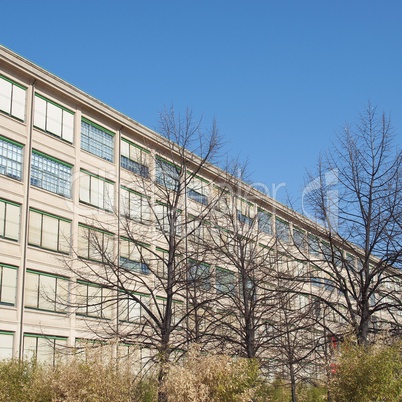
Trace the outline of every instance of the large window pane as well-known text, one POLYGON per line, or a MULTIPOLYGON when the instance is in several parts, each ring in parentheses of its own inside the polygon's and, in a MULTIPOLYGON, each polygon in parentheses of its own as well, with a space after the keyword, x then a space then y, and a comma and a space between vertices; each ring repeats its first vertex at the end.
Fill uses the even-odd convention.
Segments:
POLYGON ((16 179, 21 180, 22 176, 22 145, 16 143, 12 141, 0 136, 0 174, 16 179))
POLYGON ((71 166, 46 155, 33 151, 32 155, 31 172, 31 185, 44 189, 65 197, 71 198, 71 166))
POLYGON ((114 147, 114 138, 113 134, 109 131, 89 121, 90 120, 83 119, 81 123, 81 149, 91 153, 104 159, 108 161, 113 162, 114 147))

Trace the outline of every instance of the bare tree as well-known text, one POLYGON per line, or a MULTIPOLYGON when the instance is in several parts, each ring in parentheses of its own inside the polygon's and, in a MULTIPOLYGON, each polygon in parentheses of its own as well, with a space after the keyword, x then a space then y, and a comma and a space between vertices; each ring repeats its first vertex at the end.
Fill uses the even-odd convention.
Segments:
MULTIPOLYGON (((78 279, 75 306, 82 315, 111 319, 92 321, 89 326, 97 337, 115 338, 127 345, 135 345, 148 352, 147 358, 152 358, 158 363, 160 384, 164 378, 166 363, 174 356, 183 351, 188 343, 198 339, 200 335, 199 328, 194 330, 194 316, 200 316, 201 312, 208 310, 210 273, 205 269, 208 265, 205 249, 193 241, 194 234, 206 220, 214 204, 213 193, 208 191, 214 177, 203 178, 207 164, 215 162, 221 145, 215 120, 208 131, 201 126, 201 120, 195 120, 190 109, 183 115, 178 114, 171 108, 161 113, 159 131, 165 138, 162 145, 154 144, 151 152, 127 140, 122 146, 122 170, 118 192, 118 203, 111 218, 102 219, 97 214, 88 226, 82 225, 80 245, 76 253, 77 258, 67 264, 78 279), (89 295, 88 286, 92 286, 95 290, 89 295)), ((159 401, 166 400, 162 391, 159 395, 159 401)))
MULTIPOLYGON (((336 321, 343 323, 344 330, 349 326, 360 342, 365 344, 369 339, 369 334, 382 329, 398 329, 400 325, 402 287, 401 283, 402 231, 401 221, 402 215, 402 152, 394 146, 390 119, 384 114, 378 114, 376 108, 369 104, 355 125, 347 126, 329 152, 319 159, 316 173, 309 174, 305 197, 310 209, 321 225, 307 235, 302 229, 302 236, 307 236, 308 247, 301 247, 298 240, 297 256, 308 263, 312 293, 324 305, 337 316, 336 321)), ((334 327, 328 326, 329 332, 334 327)))

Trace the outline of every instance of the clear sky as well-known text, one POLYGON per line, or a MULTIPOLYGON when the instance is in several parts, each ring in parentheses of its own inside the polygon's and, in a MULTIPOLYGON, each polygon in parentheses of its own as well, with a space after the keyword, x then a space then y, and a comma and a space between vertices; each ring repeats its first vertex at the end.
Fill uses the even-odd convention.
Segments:
POLYGON ((326 149, 346 122, 353 121, 369 100, 390 115, 400 144, 402 128, 402 0, 117 0, 21 1, 3 1, 0 8, 0 43, 42 67, 150 128, 156 127, 159 112, 166 106, 174 105, 175 109, 183 110, 188 106, 208 124, 215 115, 229 154, 249 160, 252 181, 262 183, 270 189, 282 183, 286 184, 278 193, 277 198, 284 202, 287 191, 296 203, 301 194, 306 169, 313 169, 319 153, 326 149))

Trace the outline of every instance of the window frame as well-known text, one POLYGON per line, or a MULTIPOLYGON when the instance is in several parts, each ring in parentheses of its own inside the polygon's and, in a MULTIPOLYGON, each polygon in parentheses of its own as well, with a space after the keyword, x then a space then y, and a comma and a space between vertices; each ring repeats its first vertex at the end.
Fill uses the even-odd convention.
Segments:
POLYGON ((142 147, 127 139, 122 137, 121 140, 121 155, 120 166, 125 169, 129 171, 140 175, 145 178, 149 178, 149 161, 150 151, 142 147), (128 152, 124 149, 126 145, 123 148, 123 141, 128 147, 128 152), (135 157, 135 152, 140 152, 139 159, 135 157), (126 153, 127 155, 123 154, 126 153))
POLYGON ((42 131, 50 134, 68 143, 72 144, 74 141, 74 127, 75 113, 67 108, 49 99, 38 93, 35 93, 34 114, 34 127, 42 131), (56 120, 56 125, 59 125, 59 130, 52 126, 55 122, 52 122, 52 113, 55 114, 50 109, 50 107, 58 109, 55 110, 60 110, 60 122, 56 120), (39 104, 43 105, 45 110, 40 110, 39 104), (66 116, 72 116, 72 121, 68 121, 69 117, 66 116))
POLYGON ((78 251, 77 253, 78 257, 94 262, 101 263, 104 259, 103 253, 109 254, 108 258, 112 258, 114 253, 114 234, 110 232, 81 223, 78 223, 78 251), (102 254, 100 260, 93 257, 99 254, 98 250, 91 248, 91 238, 96 235, 97 237, 100 233, 102 236, 102 254), (85 237, 80 231, 82 230, 89 231, 85 237), (83 244, 85 247, 86 254, 84 255, 81 254, 83 250, 83 244), (107 239, 107 243, 105 249, 105 239, 107 239), (85 240, 85 244, 82 243, 81 240, 85 240))
POLYGON ((0 175, 17 180, 22 182, 23 168, 23 153, 24 145, 20 143, 0 135, 0 162, 4 160, 6 162, 4 165, 0 163, 0 175), (19 160, 9 158, 10 154, 18 156, 19 160), (7 144, 7 147, 4 145, 7 144), (20 152, 16 151, 19 150, 20 152))
POLYGON ((17 291, 18 267, 12 265, 0 263, 0 305, 15 306, 16 304, 17 291), (14 286, 10 286, 9 277, 6 281, 4 280, 5 274, 4 268, 8 271, 15 271, 15 277, 14 286), (6 293, 5 288, 7 287, 12 293, 12 289, 14 289, 14 298, 13 296, 14 301, 12 303, 11 298, 5 298, 4 295, 6 293))
POLYGON ((72 220, 45 212, 34 208, 30 208, 29 213, 28 245, 51 251, 67 255, 69 255, 71 251, 71 240, 72 220), (56 248, 46 247, 44 244, 44 234, 47 234, 43 226, 45 217, 57 221, 57 231, 56 248), (61 237, 63 234, 61 227, 61 221, 70 224, 69 230, 67 234, 67 238, 63 244, 61 237), (34 228, 30 225, 32 225, 33 216, 32 213, 37 214, 41 216, 40 228, 34 228), (39 239, 39 244, 35 243, 32 238, 35 234, 34 229, 40 230, 39 239))
POLYGON ((37 150, 32 150, 31 170, 30 185, 63 197, 71 199, 72 195, 71 186, 72 188, 72 165, 37 150), (34 172, 40 173, 37 178, 34 172), (41 158, 37 161, 35 157, 41 158), (49 163, 45 165, 44 161, 49 163))
MULTIPOLYGON (((20 232, 21 210, 21 204, 1 198, 0 199, 0 205, 4 202, 4 216, 0 216, 0 239, 5 239, 14 241, 19 242, 20 232), (18 217, 16 222, 12 222, 7 217, 8 206, 18 207, 18 217), (16 227, 17 236, 12 237, 8 229, 13 223, 16 227)), ((0 206, 0 214, 2 212, 0 206)))
POLYGON ((90 172, 84 169, 80 169, 80 176, 79 202, 83 204, 98 208, 104 210, 108 212, 113 212, 114 204, 115 187, 115 183, 112 181, 90 172), (88 177, 89 183, 88 187, 84 187, 83 177, 88 177), (99 190, 102 186, 102 195, 99 190), (88 200, 86 200, 86 195, 88 196, 88 200), (94 182, 97 181, 97 184, 94 182))
MULTIPOLYGON (((1 101, 1 84, 0 86, 0 112, 13 118, 17 119, 18 121, 25 122, 26 112, 26 97, 27 87, 24 86, 16 82, 1 74, 0 75, 0 85, 2 80, 11 85, 9 99, 6 98, 5 102, 10 104, 7 111, 1 106, 6 104, 1 101), (17 93, 16 88, 24 91, 24 98, 21 106, 20 106, 22 114, 18 113, 14 113, 14 110, 17 110, 17 105, 20 100, 17 99, 17 95, 14 95, 17 93)), ((21 91, 19 95, 22 95, 21 91)))
MULTIPOLYGON (((25 290, 26 294, 25 299, 25 308, 42 311, 56 313, 66 314, 68 309, 66 304, 64 304, 59 300, 67 299, 69 294, 69 278, 62 276, 29 269, 27 269, 26 289, 25 290), (54 280, 54 286, 50 291, 54 294, 54 298, 51 300, 49 295, 43 295, 43 288, 50 285, 48 284, 42 285, 41 282, 46 280, 43 278, 50 278, 54 280), (29 289, 29 284, 28 275, 36 275, 37 284, 34 284, 33 289, 29 289), (27 304, 31 299, 28 294, 29 290, 35 297, 36 305, 29 305, 27 304), (64 281, 64 287, 60 283, 60 281, 64 281), (45 307, 49 305, 49 309, 45 307)), ((34 300, 33 296, 31 300, 34 300)), ((44 290, 48 292, 49 290, 44 290)))
POLYGON ((114 162, 114 152, 115 146, 114 141, 115 137, 115 133, 88 119, 82 116, 81 121, 81 144, 80 146, 81 150, 85 151, 100 158, 112 163, 114 162), (88 134, 83 132, 87 129, 88 134), (83 129, 85 124, 85 130, 83 129), (100 138, 96 138, 97 135, 100 138), (91 130, 93 131, 91 135, 91 130))

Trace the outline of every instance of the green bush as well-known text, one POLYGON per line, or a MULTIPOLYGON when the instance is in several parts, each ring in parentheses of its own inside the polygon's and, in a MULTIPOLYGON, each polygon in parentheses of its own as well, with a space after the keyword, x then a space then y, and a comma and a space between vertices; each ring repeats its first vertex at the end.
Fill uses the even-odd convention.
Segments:
POLYGON ((367 346, 358 345, 352 342, 347 342, 341 346, 337 362, 336 371, 331 383, 331 391, 335 401, 342 402, 350 401, 357 402, 396 402, 402 400, 402 367, 401 344, 394 344, 390 345, 382 344, 367 346))

